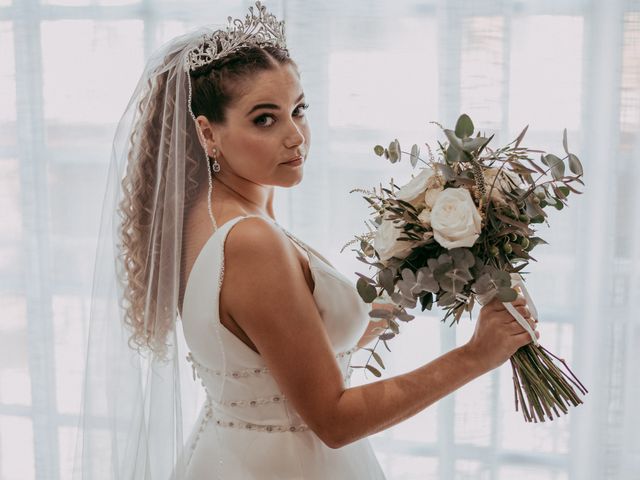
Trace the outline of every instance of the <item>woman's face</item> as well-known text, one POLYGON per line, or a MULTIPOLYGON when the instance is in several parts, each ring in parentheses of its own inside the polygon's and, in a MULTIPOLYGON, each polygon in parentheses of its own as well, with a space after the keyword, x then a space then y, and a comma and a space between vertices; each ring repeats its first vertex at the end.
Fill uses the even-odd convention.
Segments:
POLYGON ((213 144, 218 151, 217 157, 225 176, 231 174, 261 185, 273 185, 286 187, 298 184, 302 180, 304 164, 310 147, 310 131, 305 112, 306 107, 303 90, 294 67, 287 64, 258 74, 242 86, 236 99, 227 110, 227 119, 224 125, 209 124, 212 130, 213 144), (302 156, 302 163, 298 165, 285 163, 298 155, 302 156))

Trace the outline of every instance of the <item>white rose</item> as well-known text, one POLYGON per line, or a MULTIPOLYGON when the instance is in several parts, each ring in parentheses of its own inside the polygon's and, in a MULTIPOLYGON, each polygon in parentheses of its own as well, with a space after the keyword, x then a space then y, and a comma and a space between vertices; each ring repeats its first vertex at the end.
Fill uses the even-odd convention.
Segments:
POLYGON ((418 215, 418 219, 425 225, 430 225, 431 221, 431 209, 427 207, 427 208, 423 209, 421 213, 418 215))
POLYGON ((431 226, 433 230, 435 239, 439 244, 448 249, 460 247, 472 247, 481 232, 481 218, 468 190, 464 188, 448 188, 439 194, 431 213, 431 226))
POLYGON ((439 195, 444 189, 443 187, 438 187, 436 188, 429 188, 426 192, 424 198, 427 208, 432 209, 439 195))
POLYGON ((393 257, 402 258, 410 253, 415 242, 407 241, 399 241, 398 238, 402 233, 401 223, 396 226, 393 221, 383 218, 382 222, 378 229, 374 238, 374 248, 383 262, 393 257))
POLYGON ((409 183, 400 188, 396 193, 396 198, 410 203, 415 206, 419 206, 422 204, 423 196, 429 181, 434 172, 429 168, 424 168, 420 173, 411 179, 409 183))

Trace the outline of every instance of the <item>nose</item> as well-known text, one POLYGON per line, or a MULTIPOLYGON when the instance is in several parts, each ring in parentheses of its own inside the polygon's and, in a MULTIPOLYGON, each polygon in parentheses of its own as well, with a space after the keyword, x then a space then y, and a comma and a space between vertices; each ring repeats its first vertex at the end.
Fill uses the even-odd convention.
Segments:
POLYGON ((305 143, 305 137, 300 126, 295 123, 295 120, 290 122, 291 127, 286 138, 285 145, 288 148, 292 148, 305 143))

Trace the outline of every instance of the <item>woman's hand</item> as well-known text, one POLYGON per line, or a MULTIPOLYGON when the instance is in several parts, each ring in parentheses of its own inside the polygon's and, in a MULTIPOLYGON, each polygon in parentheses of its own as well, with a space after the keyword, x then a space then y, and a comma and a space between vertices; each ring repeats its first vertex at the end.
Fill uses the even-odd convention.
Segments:
MULTIPOLYGON (((501 365, 519 349, 532 341, 530 334, 526 331, 506 309, 504 305, 495 297, 491 302, 481 308, 473 335, 464 347, 473 355, 485 371, 491 370, 501 365)), ((524 297, 519 296, 512 304, 534 329, 537 339, 540 335, 536 329, 537 325, 537 319, 533 319, 527 307, 524 297)))

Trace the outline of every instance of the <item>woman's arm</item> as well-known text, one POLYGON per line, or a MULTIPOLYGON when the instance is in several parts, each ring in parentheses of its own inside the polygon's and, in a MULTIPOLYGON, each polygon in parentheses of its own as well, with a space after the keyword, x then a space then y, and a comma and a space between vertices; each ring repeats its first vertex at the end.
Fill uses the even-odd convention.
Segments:
POLYGON ((221 295, 225 295, 227 309, 256 346, 288 402, 327 446, 338 448, 394 425, 417 413, 471 380, 506 361, 517 349, 531 340, 527 333, 503 307, 501 313, 494 302, 481 309, 474 335, 467 345, 455 349, 425 365, 407 373, 361 386, 345 389, 341 370, 333 352, 332 345, 296 255, 295 248, 280 230, 267 221, 253 217, 236 224, 228 234, 225 250, 225 273, 221 295))
POLYGON ((391 427, 420 412, 472 380, 487 372, 468 349, 464 346, 453 349, 429 363, 409 372, 386 379, 344 390, 337 403, 330 426, 332 447, 339 448, 360 439, 391 427))

